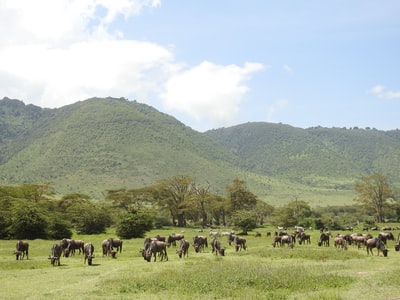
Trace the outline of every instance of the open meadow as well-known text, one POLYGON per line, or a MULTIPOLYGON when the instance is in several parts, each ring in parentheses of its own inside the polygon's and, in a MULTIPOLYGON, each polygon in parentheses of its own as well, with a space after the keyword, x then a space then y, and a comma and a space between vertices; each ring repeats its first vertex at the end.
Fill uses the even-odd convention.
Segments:
MULTIPOLYGON (((211 253, 210 242, 204 253, 195 253, 192 245, 189 250, 189 257, 180 259, 172 246, 167 248, 169 261, 146 262, 138 251, 143 247, 144 239, 124 240, 122 253, 118 253, 116 258, 102 257, 100 241, 116 235, 111 231, 101 235, 74 235, 73 238, 92 242, 95 247, 95 258, 91 267, 83 263, 83 255, 76 254, 70 258, 61 257, 61 266, 52 266, 48 258, 52 244, 61 241, 37 240, 29 240, 29 259, 16 261, 14 253, 16 240, 0 240, 0 299, 376 299, 400 299, 400 253, 394 250, 395 241, 388 241, 389 254, 385 258, 374 249, 374 256, 368 256, 366 250, 350 246, 347 251, 335 249, 332 238, 329 247, 319 247, 317 243, 320 235, 319 231, 307 231, 311 236, 311 245, 301 245, 297 242, 293 249, 286 247, 272 247, 272 237, 267 237, 265 233, 276 231, 272 228, 259 228, 262 237, 255 237, 255 231, 246 236, 248 249, 237 252, 227 242, 227 237, 219 238, 226 249, 226 256, 216 256, 211 253)), ((166 236, 179 231, 175 227, 150 231, 147 236, 152 237, 158 234, 166 236)), ((208 230, 201 233, 187 227, 183 233, 192 244, 193 236, 199 234, 206 235, 210 241, 208 230)), ((379 232, 368 232, 375 236, 379 232)), ((398 232, 392 232, 397 239, 398 232)), ((353 231, 361 232, 360 228, 353 231)), ((339 232, 332 232, 333 236, 339 232)))

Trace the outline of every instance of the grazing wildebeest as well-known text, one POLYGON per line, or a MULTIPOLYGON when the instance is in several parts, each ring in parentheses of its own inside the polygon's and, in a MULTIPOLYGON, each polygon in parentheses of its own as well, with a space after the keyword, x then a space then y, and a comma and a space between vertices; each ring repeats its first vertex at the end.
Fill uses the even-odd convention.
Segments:
POLYGON ((398 236, 395 246, 395 251, 399 251, 400 249, 400 234, 399 232, 398 236))
POLYGON ((255 234, 255 237, 261 237, 261 233, 257 231, 255 234))
POLYGON ((371 238, 366 241, 367 254, 371 253, 371 255, 373 255, 372 248, 377 248, 378 250, 378 255, 379 257, 379 253, 382 252, 386 258, 388 250, 386 249, 385 248, 384 242, 381 239, 377 238, 371 238))
POLYGON ((159 241, 167 242, 166 241, 166 237, 164 236, 160 236, 159 234, 154 237, 159 241))
POLYGON ((64 251, 65 253, 65 257, 67 257, 71 254, 75 254, 75 250, 78 249, 80 254, 84 252, 84 242, 81 240, 76 240, 70 239, 69 241, 68 239, 68 244, 64 251))
POLYGON ((179 258, 186 257, 184 256, 188 257, 188 252, 190 245, 189 241, 184 239, 181 239, 179 249, 176 250, 177 254, 178 254, 179 258))
POLYGON ((272 246, 273 244, 274 249, 278 243, 280 247, 281 245, 282 236, 276 235, 275 234, 273 241, 272 246))
POLYGON ((378 236, 378 238, 380 238, 384 243, 385 245, 387 240, 395 240, 395 238, 393 234, 391 233, 393 232, 380 232, 378 236))
POLYGON ((107 239, 109 240, 109 247, 110 247, 109 251, 111 252, 113 249, 113 247, 116 247, 117 249, 116 251, 121 253, 122 251, 123 240, 112 238, 107 239))
POLYGON ((57 263, 58 266, 60 266, 60 258, 62 253, 62 249, 60 244, 53 244, 53 245, 51 249, 51 256, 49 258, 51 261, 51 263, 54 267, 57 263))
POLYGON ((233 232, 230 232, 228 236, 227 237, 227 241, 230 246, 231 244, 234 240, 235 236, 233 232))
POLYGON ((299 236, 299 242, 300 246, 304 241, 304 243, 311 244, 311 239, 310 235, 305 233, 306 232, 301 232, 299 236))
POLYGON ((329 246, 330 234, 325 233, 321 233, 320 238, 318 242, 318 246, 323 246, 321 245, 329 246))
POLYGON ((101 245, 102 247, 102 251, 103 257, 109 255, 111 250, 109 249, 111 249, 110 245, 110 241, 107 239, 105 240, 103 240, 101 245))
POLYGON ((87 259, 88 261, 88 265, 92 265, 92 260, 94 257, 94 247, 92 243, 90 242, 89 242, 84 245, 84 263, 85 265, 87 259))
POLYGON ((16 242, 16 251, 15 249, 16 260, 17 260, 21 259, 21 261, 26 254, 26 259, 28 259, 29 245, 29 243, 28 242, 24 242, 20 240, 16 242))
POLYGON ((335 248, 339 249, 342 248, 344 250, 348 250, 347 246, 347 242, 344 238, 340 236, 336 236, 334 239, 334 244, 335 248))
POLYGON ((206 247, 208 247, 207 237, 203 236, 199 236, 197 234, 194 238, 193 236, 193 245, 195 249, 195 252, 198 253, 205 250, 203 249, 206 247))
POLYGON ((156 256, 159 252, 161 259, 159 260, 163 261, 164 257, 168 262, 168 257, 166 249, 168 244, 168 243, 156 240, 154 242, 154 240, 149 243, 147 250, 143 249, 142 250, 142 254, 143 258, 149 262, 151 261, 152 254, 154 258, 154 261, 156 261, 156 256))
POLYGON ((60 244, 62 251, 62 255, 65 256, 65 250, 68 246, 68 245, 71 240, 66 238, 63 238, 60 243, 60 244))
POLYGON ((175 234, 169 235, 167 240, 168 246, 173 245, 175 248, 176 246, 176 241, 179 240, 183 239, 184 237, 184 235, 183 234, 179 234, 173 233, 175 234))
POLYGON ((233 241, 234 245, 236 251, 243 250, 241 249, 246 250, 247 246, 246 245, 246 239, 242 237, 236 236, 235 236, 233 241))
POLYGON ((222 256, 224 256, 225 252, 225 250, 222 246, 220 241, 216 238, 214 238, 211 242, 212 249, 212 253, 215 253, 213 254, 218 255, 218 253, 222 256))
POLYGON ((287 244, 289 246, 287 247, 293 248, 294 246, 294 236, 290 235, 285 235, 281 237, 281 245, 287 244))

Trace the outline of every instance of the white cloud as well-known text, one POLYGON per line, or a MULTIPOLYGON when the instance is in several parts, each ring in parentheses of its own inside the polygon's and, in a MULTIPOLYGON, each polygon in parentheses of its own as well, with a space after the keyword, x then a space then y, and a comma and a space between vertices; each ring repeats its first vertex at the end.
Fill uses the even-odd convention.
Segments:
POLYGON ((240 104, 244 96, 248 91, 248 87, 245 83, 253 73, 264 69, 263 65, 258 63, 245 63, 243 67, 235 65, 221 66, 206 61, 190 69, 184 70, 171 77, 165 84, 165 91, 161 96, 167 109, 182 112, 191 116, 199 122, 204 121, 209 123, 210 127, 218 127, 230 125, 237 115, 239 111, 240 104))
POLYGON ((385 87, 381 85, 377 85, 372 88, 371 88, 369 92, 375 95, 379 98, 386 99, 400 99, 400 91, 394 92, 396 91, 387 91, 385 87))
POLYGON ((196 66, 184 66, 177 62, 172 49, 150 42, 143 42, 125 38, 124 33, 115 29, 111 30, 120 18, 126 19, 139 14, 145 9, 153 9, 162 5, 160 0, 11 0, 0 0, 0 98, 4 96, 18 99, 44 107, 58 107, 96 96, 100 97, 113 96, 139 100, 140 102, 157 103, 162 102, 165 107, 173 112, 181 112, 201 123, 208 122, 207 128, 230 125, 239 112, 241 102, 249 89, 247 82, 254 73, 265 68, 261 63, 246 63, 242 66, 234 65, 219 65, 206 61, 196 66))

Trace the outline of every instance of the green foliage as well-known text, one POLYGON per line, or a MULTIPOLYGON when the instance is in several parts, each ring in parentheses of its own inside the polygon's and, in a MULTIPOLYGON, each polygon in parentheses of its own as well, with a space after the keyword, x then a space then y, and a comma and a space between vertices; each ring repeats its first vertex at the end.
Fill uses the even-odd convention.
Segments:
POLYGON ((128 212, 123 213, 117 226, 116 232, 119 237, 128 239, 133 238, 140 238, 144 237, 145 233, 153 228, 154 224, 153 224, 155 213, 148 209, 143 209, 139 210, 133 209, 128 212))
POLYGON ((257 226, 257 217, 256 212, 252 211, 244 210, 237 210, 239 211, 235 211, 232 215, 231 220, 235 228, 239 228, 243 234, 247 234, 247 232, 252 230, 256 228, 257 226))
POLYGON ((48 223, 45 216, 35 207, 31 205, 27 204, 23 206, 16 207, 13 213, 11 220, 11 224, 9 230, 10 235, 17 239, 26 239, 47 238, 47 227, 48 223))
POLYGON ((48 239, 55 239, 57 240, 65 238, 71 238, 73 233, 71 229, 71 224, 61 219, 61 216, 56 216, 58 217, 52 218, 49 222, 48 226, 47 235, 48 239))

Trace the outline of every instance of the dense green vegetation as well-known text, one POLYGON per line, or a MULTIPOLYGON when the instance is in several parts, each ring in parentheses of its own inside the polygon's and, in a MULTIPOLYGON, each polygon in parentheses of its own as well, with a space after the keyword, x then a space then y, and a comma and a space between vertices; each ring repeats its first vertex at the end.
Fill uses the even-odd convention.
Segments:
POLYGON ((283 205, 297 199, 306 201, 313 206, 340 205, 351 202, 355 196, 353 185, 358 178, 376 172, 389 175, 395 185, 400 183, 400 176, 396 169, 400 162, 400 130, 381 131, 375 129, 317 128, 302 129, 282 124, 252 123, 200 133, 193 130, 172 117, 162 113, 151 107, 137 102, 111 98, 94 98, 56 109, 44 109, 18 101, 5 98, 0 103, 0 184, 39 184, 52 181, 57 195, 84 194, 96 199, 104 199, 107 190, 141 188, 178 174, 192 174, 198 183, 208 187, 212 193, 223 196, 227 185, 235 178, 244 178, 252 191, 259 199, 274 205, 283 205))

